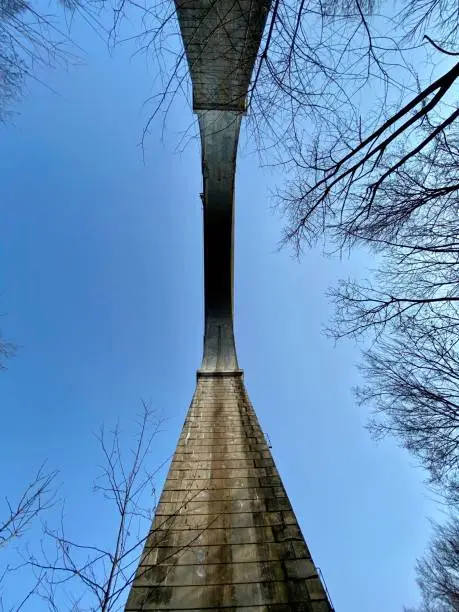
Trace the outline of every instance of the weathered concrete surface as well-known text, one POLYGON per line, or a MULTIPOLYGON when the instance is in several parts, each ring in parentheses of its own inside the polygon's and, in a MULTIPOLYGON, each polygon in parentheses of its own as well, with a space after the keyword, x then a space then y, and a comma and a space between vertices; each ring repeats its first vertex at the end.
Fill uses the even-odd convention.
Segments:
POLYGON ((234 189, 237 148, 241 115, 234 111, 198 111, 202 148, 203 190, 204 238, 205 329, 203 361, 201 367, 202 371, 233 371, 238 369, 233 330, 233 259, 234 189))
POLYGON ((227 376, 201 375, 184 425, 126 608, 127 612, 154 610, 225 610, 259 612, 330 612, 331 609, 253 409, 249 401, 241 375, 235 373, 227 376))
POLYGON ((245 110, 247 93, 253 68, 270 4, 270 0, 175 0, 176 8, 193 86, 193 110, 234 110, 240 112, 245 110))

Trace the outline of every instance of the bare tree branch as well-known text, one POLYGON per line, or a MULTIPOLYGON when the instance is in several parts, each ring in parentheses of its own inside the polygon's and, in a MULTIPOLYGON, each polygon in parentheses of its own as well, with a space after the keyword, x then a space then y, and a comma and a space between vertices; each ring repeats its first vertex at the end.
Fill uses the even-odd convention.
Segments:
POLYGON ((13 502, 5 497, 5 504, 7 508, 6 518, 3 518, 0 522, 0 548, 4 547, 16 538, 22 537, 30 526, 32 522, 39 514, 53 506, 56 502, 55 490, 54 486, 57 473, 56 471, 49 472, 45 471, 45 464, 41 465, 34 478, 17 501, 13 502))
POLYGON ((417 574, 422 596, 422 605, 415 610, 406 610, 406 612, 457 612, 459 608, 459 520, 456 516, 451 518, 443 525, 436 525, 434 533, 429 549, 417 565, 417 574))

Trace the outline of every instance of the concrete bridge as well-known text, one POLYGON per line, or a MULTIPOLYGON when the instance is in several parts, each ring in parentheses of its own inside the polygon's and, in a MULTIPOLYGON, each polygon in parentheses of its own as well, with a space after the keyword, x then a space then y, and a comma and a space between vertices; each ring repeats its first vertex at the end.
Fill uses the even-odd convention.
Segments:
POLYGON ((270 7, 266 0, 176 0, 176 7, 193 86, 193 107, 199 120, 202 148, 204 230, 205 321, 203 361, 198 372, 197 387, 177 447, 125 609, 130 612, 153 610, 184 611, 225 610, 229 612, 334 612, 304 539, 245 388, 236 353, 233 326, 233 267, 234 193, 237 148, 241 119, 246 109, 246 98, 255 61, 270 7))

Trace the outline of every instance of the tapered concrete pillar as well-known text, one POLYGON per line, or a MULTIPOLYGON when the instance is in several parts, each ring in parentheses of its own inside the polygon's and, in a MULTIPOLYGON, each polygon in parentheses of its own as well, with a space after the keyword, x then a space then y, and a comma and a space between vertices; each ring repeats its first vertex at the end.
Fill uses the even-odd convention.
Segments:
POLYGON ((126 612, 154 610, 182 611, 225 610, 229 612, 333 612, 248 397, 237 361, 233 325, 233 261, 234 193, 237 148, 241 118, 245 109, 247 91, 269 6, 264 0, 176 0, 177 11, 193 84, 193 105, 198 115, 202 145, 205 308, 203 360, 197 376, 197 387, 178 444, 126 606, 126 612))
POLYGON ((248 398, 241 374, 198 375, 197 387, 184 425, 126 608, 130 612, 153 610, 225 610, 237 612, 330 612, 331 608, 253 409, 248 398))

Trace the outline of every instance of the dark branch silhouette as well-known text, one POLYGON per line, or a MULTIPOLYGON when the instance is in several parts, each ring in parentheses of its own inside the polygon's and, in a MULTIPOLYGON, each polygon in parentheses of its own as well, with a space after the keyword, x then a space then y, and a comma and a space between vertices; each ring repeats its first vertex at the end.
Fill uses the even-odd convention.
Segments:
MULTIPOLYGON (((5 496, 3 507, 0 516, 0 553, 8 546, 15 546, 17 540, 23 537, 37 520, 43 517, 46 511, 54 507, 57 502, 56 495, 56 471, 47 471, 44 463, 38 470, 34 477, 26 487, 18 499, 13 500, 5 496)), ((37 573, 34 584, 26 589, 26 594, 12 607, 8 607, 8 612, 19 612, 36 594, 44 574, 37 573)), ((17 568, 10 565, 0 566, 0 611, 6 611, 2 594, 8 590, 8 578, 17 568)))
MULTIPOLYGON (((202 492, 194 481, 184 502, 177 503, 176 514, 165 517, 158 517, 151 528, 156 505, 154 478, 157 472, 169 459, 151 472, 149 468, 156 438, 164 423, 145 402, 139 416, 134 444, 127 453, 121 444, 120 432, 118 426, 108 434, 103 427, 97 437, 103 458, 100 474, 94 485, 94 491, 104 497, 116 512, 117 525, 109 544, 96 542, 81 543, 68 536, 63 517, 58 528, 45 526, 41 551, 31 553, 24 560, 25 564, 34 569, 38 585, 32 595, 42 599, 51 611, 67 609, 82 612, 96 609, 105 612, 123 609, 131 585, 137 573, 147 571, 150 566, 138 563, 142 555, 148 555, 150 550, 161 547, 161 569, 165 581, 176 559, 187 550, 209 525, 205 525, 199 530, 190 530, 189 540, 179 546, 174 546, 170 541, 169 528, 185 506, 202 492)), ((213 523, 219 516, 211 518, 213 523)))
POLYGON ((444 525, 436 525, 433 537, 429 548, 425 555, 417 564, 417 576, 422 595, 422 603, 417 609, 406 610, 406 612, 456 612, 459 608, 459 520, 457 516, 449 519, 444 525))

